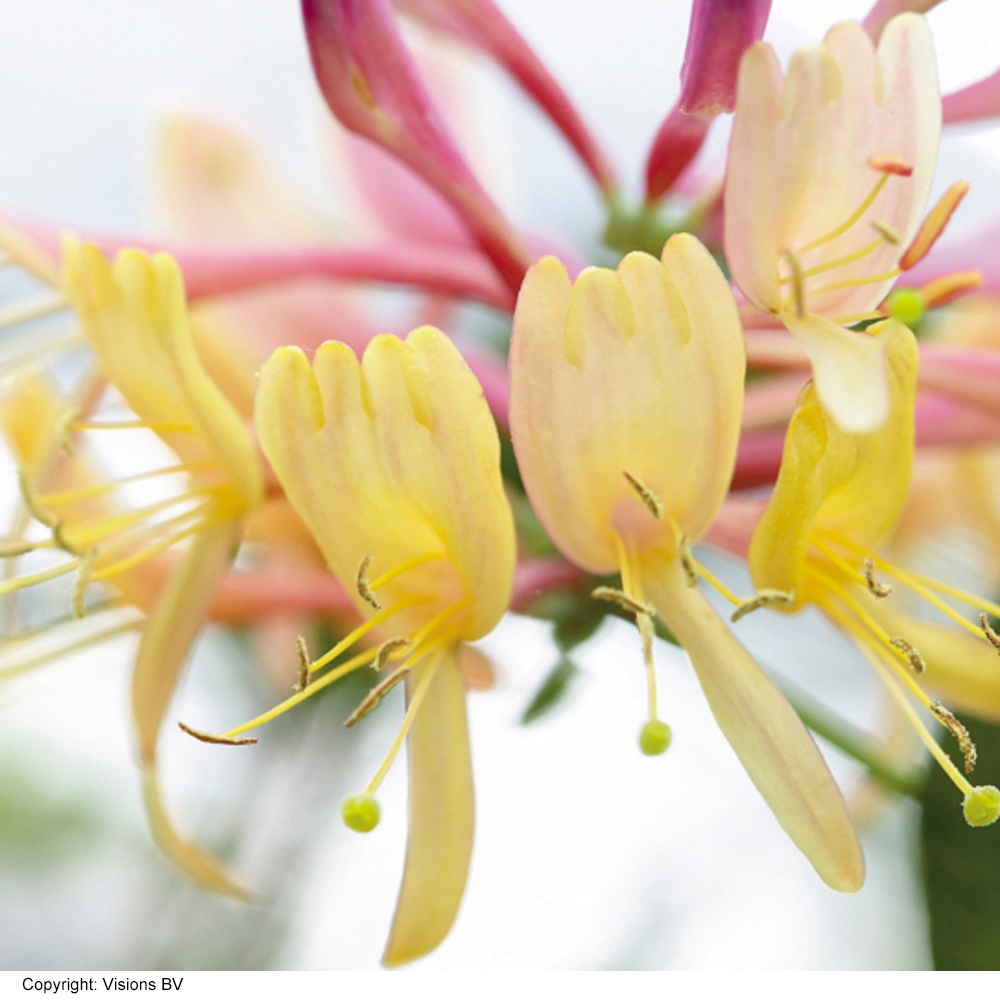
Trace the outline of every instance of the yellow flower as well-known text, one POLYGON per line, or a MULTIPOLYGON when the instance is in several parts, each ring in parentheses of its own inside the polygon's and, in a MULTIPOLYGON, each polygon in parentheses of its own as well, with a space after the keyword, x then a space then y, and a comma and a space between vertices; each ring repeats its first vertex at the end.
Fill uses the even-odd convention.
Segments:
MULTIPOLYGON (((231 561, 242 535, 242 518, 263 499, 263 471, 247 426, 206 373, 194 348, 180 272, 171 257, 125 250, 111 264, 96 248, 68 238, 64 244, 61 286, 100 365, 96 377, 85 384, 76 404, 54 413, 59 404, 52 393, 31 393, 40 423, 36 434, 4 421, 20 462, 22 489, 29 513, 52 531, 50 540, 23 544, 24 553, 46 547, 63 549, 70 558, 45 572, 15 578, 2 586, 6 592, 75 572, 73 603, 76 617, 83 617, 88 585, 104 583, 147 611, 133 673, 132 704, 147 807, 153 832, 163 851, 200 884, 239 896, 245 893, 215 861, 175 831, 161 801, 157 771, 157 744, 161 724, 192 643, 199 631, 215 586, 231 561), (112 497, 123 482, 102 478, 84 455, 80 435, 128 428, 154 431, 181 459, 178 464, 126 477, 126 482, 183 477, 187 488, 140 509, 124 509, 112 497), (151 591, 139 572, 142 565, 185 540, 188 544, 164 585, 151 591), (112 384, 138 419, 94 419, 105 383, 112 384)), ((71 629, 55 644, 57 653, 123 629, 118 615, 104 631, 71 629)), ((23 663, 25 638, 14 651, 23 663)), ((121 620, 135 625, 134 612, 121 620)))
POLYGON ((652 655, 652 616, 657 613, 687 650, 719 726, 784 829, 831 887, 853 891, 863 882, 863 861, 842 797, 814 743, 788 703, 694 588, 699 576, 719 584, 691 555, 690 546, 707 530, 724 500, 732 473, 739 430, 745 368, 742 333, 731 292, 716 263, 695 238, 679 234, 665 245, 661 261, 639 252, 627 255, 616 270, 586 269, 574 284, 554 257, 542 260, 529 271, 516 308, 511 358, 511 426, 521 472, 532 504, 555 542, 570 560, 595 574, 621 573, 622 591, 601 588, 596 594, 616 601, 635 615, 643 641, 651 714, 639 737, 644 753, 663 752, 670 733, 658 719, 652 655))
POLYGON ((298 693, 270 712, 218 736, 194 734, 216 742, 243 742, 242 735, 352 671, 371 664, 383 677, 347 722, 351 725, 374 708, 391 687, 404 680, 408 707, 402 727, 389 753, 364 793, 345 800, 341 808, 346 824, 363 833, 375 828, 380 814, 374 794, 408 735, 410 753, 410 828, 404 877, 384 962, 392 966, 408 962, 434 949, 451 929, 464 889, 472 847, 474 803, 463 681, 458 662, 459 645, 486 635, 505 612, 511 592, 516 553, 513 520, 501 483, 498 434, 479 385, 450 341, 437 329, 422 326, 403 341, 385 334, 372 339, 361 362, 346 344, 326 343, 317 351, 312 368, 299 348, 279 348, 262 370, 255 417, 261 444, 296 511, 311 531, 328 564, 368 620, 319 659, 311 661, 301 640, 302 667, 298 693), (387 636, 379 646, 358 654, 319 676, 338 656, 375 628, 387 636))
POLYGON ((823 44, 802 49, 793 56, 785 79, 772 49, 762 42, 749 47, 742 62, 725 189, 725 241, 727 257, 735 282, 754 306, 778 317, 800 341, 812 360, 818 396, 844 430, 859 432, 874 429, 887 418, 888 402, 884 358, 877 340, 844 327, 872 317, 900 272, 900 262, 917 232, 931 186, 940 134, 941 110, 931 36, 924 19, 913 13, 894 18, 883 31, 877 51, 861 25, 843 22, 830 30, 823 44))
POLYGON ((792 612, 811 602, 858 643, 920 735, 964 795, 966 816, 976 826, 997 819, 996 789, 973 787, 929 734, 910 699, 922 705, 958 739, 968 773, 975 764, 975 749, 964 729, 947 708, 927 695, 924 687, 939 690, 963 708, 995 718, 1000 714, 1000 666, 988 642, 1000 643, 983 616, 979 629, 968 622, 941 599, 942 594, 967 601, 983 611, 996 614, 1000 607, 894 565, 875 554, 875 548, 890 533, 901 513, 909 490, 914 448, 914 407, 919 349, 911 332, 899 322, 891 321, 871 327, 873 337, 885 353, 888 368, 889 416, 883 428, 867 434, 851 434, 840 429, 819 404, 815 387, 808 387, 790 423, 781 468, 772 498, 752 538, 748 563, 759 597, 744 608, 768 604, 792 612), (976 638, 910 619, 893 605, 891 586, 882 580, 885 572, 929 601, 976 638))

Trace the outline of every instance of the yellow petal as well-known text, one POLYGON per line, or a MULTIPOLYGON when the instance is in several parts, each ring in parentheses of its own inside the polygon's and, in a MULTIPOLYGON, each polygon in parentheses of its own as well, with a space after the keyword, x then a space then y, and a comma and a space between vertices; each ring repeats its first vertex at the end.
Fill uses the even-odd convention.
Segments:
POLYGON ((627 254, 616 272, 594 268, 584 271, 572 287, 563 266, 553 258, 543 259, 529 271, 517 303, 511 354, 511 429, 521 472, 534 508, 555 542, 574 562, 596 573, 617 569, 616 532, 636 549, 671 548, 674 542, 669 520, 654 519, 624 478, 625 471, 645 483, 690 539, 700 537, 716 514, 731 480, 742 403, 744 359, 742 332, 730 290, 713 259, 694 237, 679 234, 666 243, 661 261, 642 253, 627 254))
POLYGON ((463 895, 471 856, 474 822, 474 798, 463 678, 455 658, 449 653, 428 689, 408 738, 410 777, 410 823, 404 877, 383 962, 393 967, 415 960, 436 948, 452 927, 463 895))
POLYGON ((868 434, 849 434, 838 428, 818 403, 815 387, 808 390, 790 422, 775 492, 753 536, 748 557, 751 574, 757 589, 774 589, 800 594, 809 535, 815 527, 835 533, 869 550, 878 543, 894 525, 906 500, 912 466, 914 432, 913 419, 918 353, 915 339, 908 329, 893 320, 878 327, 874 337, 885 350, 890 400, 890 416, 880 429, 868 434))
POLYGON ((132 687, 132 706, 151 826, 158 842, 166 854, 190 877, 205 887, 239 896, 246 894, 212 859, 179 836, 169 820, 160 798, 156 773, 158 738, 164 716, 193 643, 201 627, 218 579, 229 567, 241 536, 241 526, 234 522, 223 522, 208 526, 196 534, 158 599, 146 623, 136 657, 132 687))
MULTIPOLYGON (((513 520, 503 489, 499 463, 499 438, 479 385, 450 341, 439 331, 426 326, 411 333, 405 344, 388 334, 372 340, 361 363, 344 344, 328 343, 318 350, 312 370, 302 353, 290 348, 278 350, 261 372, 256 421, 261 444, 293 505, 314 536, 332 571, 351 592, 358 566, 364 556, 373 555, 372 575, 384 573, 404 560, 440 553, 442 559, 415 568, 385 586, 385 603, 415 595, 433 596, 437 608, 465 597, 471 603, 461 638, 474 639, 491 630, 506 608, 512 586, 515 551, 513 520)), ((403 623, 426 620, 436 608, 427 605, 413 616, 393 619, 403 623)))
POLYGON ((859 434, 877 430, 889 416, 889 400, 883 343, 871 334, 850 331, 820 316, 811 314, 800 317, 789 309, 782 317, 785 324, 800 342, 810 358, 817 393, 822 404, 843 431, 859 434))
POLYGON ((689 656, 716 721, 754 783, 782 827, 828 885, 841 892, 856 892, 864 881, 864 860, 842 795, 813 740, 786 699, 762 671, 697 590, 688 589, 677 561, 667 559, 642 567, 645 592, 689 656))
POLYGON ((251 436, 239 415, 207 375, 195 351, 185 303, 183 280, 176 262, 167 254, 148 255, 136 250, 123 250, 111 265, 96 247, 68 238, 64 242, 64 286, 109 380, 117 387, 135 413, 150 424, 170 428, 160 434, 180 457, 192 464, 213 460, 222 465, 245 508, 257 505, 263 494, 263 477, 251 436))

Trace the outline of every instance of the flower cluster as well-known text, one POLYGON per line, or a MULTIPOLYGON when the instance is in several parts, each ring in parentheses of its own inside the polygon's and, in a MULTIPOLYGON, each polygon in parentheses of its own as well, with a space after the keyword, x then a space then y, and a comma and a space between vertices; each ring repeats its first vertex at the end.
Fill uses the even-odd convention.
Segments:
POLYGON ((764 36, 769 0, 695 0, 679 98, 651 144, 642 207, 630 209, 607 156, 557 82, 492 0, 303 0, 302 13, 316 80, 369 192, 381 230, 332 244, 308 211, 278 189, 239 137, 207 123, 171 123, 169 189, 183 243, 112 240, 0 215, 0 247, 42 292, 6 313, 8 388, 0 401, 0 426, 18 468, 19 510, 0 548, 8 564, 0 596, 71 580, 65 614, 38 621, 8 613, 0 676, 9 676, 128 630, 139 632, 130 704, 150 828, 166 856, 202 887, 247 898, 242 881, 176 829, 161 794, 157 749, 181 673, 205 621, 244 625, 293 616, 303 634, 289 651, 291 693, 265 714, 216 734, 180 721, 183 731, 209 745, 252 745, 251 733, 351 673, 374 677, 346 725, 356 725, 399 685, 407 703, 400 730, 368 786, 340 805, 345 825, 364 834, 379 824, 378 788, 404 744, 409 748, 410 812, 405 871, 384 962, 405 964, 435 949, 454 923, 473 855, 474 801, 466 693, 474 679, 468 645, 490 633, 508 609, 553 619, 558 634, 574 616, 618 615, 637 625, 649 700, 638 746, 651 757, 665 753, 674 737, 657 701, 656 630, 684 648, 717 724, 782 828, 832 889, 856 892, 866 869, 848 806, 799 711, 741 644, 735 622, 764 608, 790 615, 812 605, 861 648, 903 715, 956 786, 967 823, 984 827, 1000 817, 1000 790, 971 782, 978 751, 956 712, 1000 720, 1000 604, 906 568, 909 549, 932 529, 928 517, 963 518, 1000 548, 996 507, 998 316, 986 239, 957 252, 934 247, 968 187, 959 180, 927 211, 943 120, 1000 114, 988 86, 940 99, 928 24, 905 3, 878 4, 865 24, 841 23, 783 68, 764 36), (407 45, 400 15, 479 50, 515 78, 575 150, 608 207, 607 245, 623 251, 616 268, 586 267, 569 251, 555 256, 506 218, 449 127, 447 107, 407 45), (425 291, 407 338, 377 332, 381 322, 342 285, 361 280, 425 291), (451 303, 479 300, 509 319, 509 362, 462 337, 451 303), (958 510, 925 498, 920 472, 942 446, 979 491, 958 510), (745 562, 755 592, 741 598, 709 569, 694 547, 711 546, 745 562), (728 160, 697 176, 690 167, 710 130, 732 114, 728 160), (107 472, 101 447, 114 432, 142 436, 125 476, 107 472), (317 620, 340 636, 316 653, 304 636, 317 620), (81 373, 68 388, 50 375, 68 353, 81 373), (726 623, 701 591, 704 582, 734 606, 726 623), (284 240, 264 248, 257 240, 261 218, 284 240), (906 590, 933 610, 936 620, 905 603, 906 590))

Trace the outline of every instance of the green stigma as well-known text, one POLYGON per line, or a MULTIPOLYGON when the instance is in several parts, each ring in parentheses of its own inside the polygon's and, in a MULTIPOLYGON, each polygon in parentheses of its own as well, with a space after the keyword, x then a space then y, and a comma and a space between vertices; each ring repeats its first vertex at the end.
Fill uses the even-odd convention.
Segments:
POLYGON ((963 804, 963 813, 968 824, 973 827, 987 826, 995 822, 1000 816, 1000 791, 994 786, 977 786, 966 797, 963 804))
POLYGON ((926 310, 926 303, 923 296, 918 290, 910 288, 899 288, 891 293, 886 302, 886 306, 890 315, 909 327, 916 325, 924 317, 926 310))
POLYGON ((639 745, 642 753, 648 756, 656 756, 664 753, 669 746, 672 738, 672 731, 667 724, 657 719, 652 719, 644 724, 641 730, 639 738, 639 745))
POLYGON ((372 831, 378 824, 380 817, 380 807, 374 798, 368 795, 355 795, 343 800, 340 807, 343 821, 348 828, 360 833, 366 833, 372 831))

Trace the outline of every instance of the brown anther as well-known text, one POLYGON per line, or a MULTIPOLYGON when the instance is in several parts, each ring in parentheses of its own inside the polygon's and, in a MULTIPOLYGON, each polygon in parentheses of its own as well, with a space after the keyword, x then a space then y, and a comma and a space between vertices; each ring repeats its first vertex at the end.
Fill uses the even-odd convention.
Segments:
POLYGON ((236 746, 251 745, 258 743, 257 738, 249 737, 227 737, 213 734, 193 728, 182 722, 178 722, 179 728, 189 735, 205 743, 236 746))
POLYGON ((370 588, 367 576, 368 571, 373 560, 373 556, 369 554, 363 557, 357 570, 355 582, 356 590, 360 597, 376 611, 381 610, 381 605, 370 588))
POLYGON ((877 154, 870 157, 867 161, 868 166, 881 173, 889 173, 901 176, 908 177, 912 175, 914 167, 900 157, 892 154, 877 154))
POLYGON ((655 518, 662 519, 663 515, 663 510, 661 502, 653 490, 648 487, 643 481, 626 470, 622 472, 629 485, 655 518))
POLYGON ((888 596, 893 592, 893 588, 891 584, 887 584, 876 581, 874 574, 875 567, 873 559, 865 559, 865 565, 864 574, 868 590, 875 598, 884 598, 888 596))
POLYGON ((925 301, 925 308, 932 308, 945 304, 961 294, 972 290, 982 285, 984 280, 981 272, 977 270, 969 270, 947 274, 931 280, 921 287, 919 291, 925 301))
POLYGON ((294 688, 295 693, 303 691, 308 687, 310 680, 311 659, 305 638, 301 635, 297 635, 295 641, 296 650, 299 662, 297 678, 294 688))
POLYGON ((652 605, 637 599, 619 589, 602 586, 594 589, 590 594, 593 598, 610 602, 630 613, 637 616, 655 616, 656 612, 652 605))
POLYGON ((913 267, 926 256, 944 230, 952 215, 968 191, 970 185, 964 181, 957 181, 948 189, 927 216, 910 245, 901 258, 899 264, 900 270, 905 271, 913 267))
POLYGON ((687 587, 692 588, 696 587, 700 579, 697 568, 697 563, 693 555, 690 543, 685 535, 682 534, 677 537, 677 545, 680 562, 685 575, 685 582, 687 587))
POLYGON ((896 228, 889 223, 881 220, 873 220, 871 223, 872 227, 890 244, 896 245, 900 243, 903 238, 896 228))
POLYGON ((406 637, 396 637, 385 641, 379 646, 375 659, 372 664, 372 668, 377 672, 381 672, 388 664, 391 656, 395 651, 410 645, 412 640, 406 637))
POLYGON ((802 318, 806 313, 806 304, 803 273, 801 264, 796 254, 785 248, 784 255, 789 265, 793 299, 796 315, 802 318))
POLYGON ((980 614, 980 622, 985 638, 1000 652, 1000 635, 990 626, 987 614, 980 614))
POLYGON ((82 556, 72 589, 72 608, 74 617, 79 618, 85 617, 85 601, 86 591, 99 551, 94 547, 82 556))
POLYGON ((345 727, 351 727, 376 708, 388 692, 400 682, 411 669, 407 666, 399 668, 372 689, 357 708, 345 722, 345 727))
POLYGON ((920 674, 924 672, 926 668, 926 663, 919 651, 910 643, 902 637, 897 636, 890 638, 889 643, 893 648, 901 652, 907 659, 914 673, 920 674))
POLYGON ((977 750, 966 728, 941 702, 933 701, 929 707, 932 713, 949 731, 956 739, 964 758, 964 769, 966 774, 971 773, 976 765, 978 755, 977 750))
POLYGON ((794 604, 795 598, 793 593, 772 589, 765 588, 757 592, 755 596, 740 603, 731 615, 731 621, 735 623, 752 612, 765 607, 786 607, 794 604))

